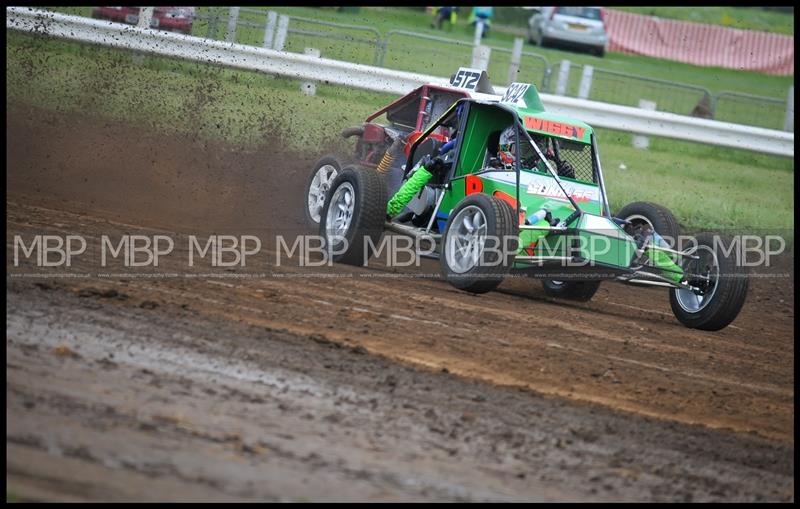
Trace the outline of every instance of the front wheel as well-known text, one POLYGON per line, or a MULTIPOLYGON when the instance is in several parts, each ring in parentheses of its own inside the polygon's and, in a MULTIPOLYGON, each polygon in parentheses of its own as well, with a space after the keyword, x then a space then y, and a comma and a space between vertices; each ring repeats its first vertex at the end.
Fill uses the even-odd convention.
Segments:
POLYGON ((326 248, 333 261, 353 265, 364 265, 372 253, 370 245, 377 247, 381 238, 386 217, 387 195, 386 188, 381 175, 374 171, 356 166, 348 166, 343 169, 331 184, 326 196, 319 223, 320 235, 324 238, 326 248))
POLYGON ((305 213, 306 219, 310 226, 318 227, 327 192, 331 184, 341 170, 342 164, 338 158, 329 155, 322 158, 315 164, 308 178, 306 188, 305 213))
POLYGON ((473 293, 484 293, 495 289, 503 280, 508 270, 512 267, 518 248, 518 219, 509 204, 497 198, 483 194, 472 194, 461 201, 451 213, 442 239, 441 270, 447 280, 455 287, 473 293))
POLYGON ((565 281, 546 279, 542 281, 545 294, 552 297, 583 302, 587 302, 592 298, 599 288, 601 281, 565 281))
POLYGON ((720 330, 732 322, 737 316, 744 304, 748 288, 747 269, 738 263, 736 249, 731 248, 732 242, 731 238, 702 232, 696 236, 696 247, 688 252, 699 257, 699 260, 685 259, 683 265, 686 281, 699 291, 684 289, 670 289, 670 304, 674 314, 681 323, 690 328, 712 331, 720 330))

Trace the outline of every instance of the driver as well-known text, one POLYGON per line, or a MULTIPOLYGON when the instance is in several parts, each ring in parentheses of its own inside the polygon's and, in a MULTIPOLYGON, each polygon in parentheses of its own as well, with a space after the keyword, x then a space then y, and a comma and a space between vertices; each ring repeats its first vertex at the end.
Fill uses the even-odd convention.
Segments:
MULTIPOLYGON (((571 178, 575 178, 574 167, 567 161, 562 160, 556 156, 553 144, 550 139, 542 135, 535 134, 531 134, 532 139, 543 153, 546 159, 555 164, 557 175, 571 178)), ((498 157, 503 166, 512 167, 515 159, 515 149, 514 145, 515 135, 515 127, 512 125, 504 130, 500 137, 498 152, 498 157)), ((521 163, 522 167, 542 172, 548 171, 544 162, 540 160, 538 153, 525 138, 520 147, 521 163)))
MULTIPOLYGON (((499 139, 496 159, 493 157, 493 162, 498 166, 512 168, 516 157, 515 136, 515 126, 512 125, 503 130, 499 139)), ((546 168, 540 164, 539 158, 535 150, 530 145, 527 140, 523 140, 520 149, 522 167, 546 172, 546 168)), ((553 158, 552 149, 547 152, 545 138, 534 136, 534 140, 548 158, 553 158)))

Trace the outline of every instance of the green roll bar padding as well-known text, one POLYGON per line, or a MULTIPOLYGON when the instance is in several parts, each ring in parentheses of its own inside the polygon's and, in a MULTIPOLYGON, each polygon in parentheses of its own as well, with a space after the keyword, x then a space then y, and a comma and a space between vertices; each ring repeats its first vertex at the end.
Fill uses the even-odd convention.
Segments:
POLYGON ((391 217, 397 216, 411 200, 424 186, 430 179, 433 175, 421 165, 415 172, 397 191, 387 204, 387 214, 391 217))

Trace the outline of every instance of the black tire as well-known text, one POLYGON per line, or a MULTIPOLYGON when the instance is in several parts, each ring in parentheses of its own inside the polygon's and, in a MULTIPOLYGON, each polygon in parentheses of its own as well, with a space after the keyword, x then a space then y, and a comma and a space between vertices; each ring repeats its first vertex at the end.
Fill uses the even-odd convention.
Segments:
POLYGON ((592 298, 599 288, 601 281, 562 281, 546 279, 541 282, 547 296, 583 302, 587 302, 592 298))
POLYGON ((680 234, 680 230, 678 222, 674 215, 666 208, 658 204, 647 202, 634 202, 623 207, 614 217, 630 221, 634 224, 625 227, 626 232, 632 236, 636 236, 643 226, 648 225, 654 229, 671 247, 675 246, 680 234))
MULTIPOLYGON (((325 167, 333 167, 337 175, 342 169, 343 164, 340 158, 332 155, 326 155, 316 162, 307 179, 305 189, 305 198, 303 202, 303 206, 307 223, 314 228, 319 227, 319 214, 320 216, 325 202, 319 204, 315 210, 318 215, 315 217, 311 210, 312 207, 310 194, 312 185, 317 174, 325 167)), ((315 193, 316 196, 323 196, 327 195, 327 189, 320 195, 315 193)))
POLYGON ((319 233, 324 238, 332 257, 332 261, 352 265, 364 265, 372 254, 365 252, 368 238, 376 248, 381 238, 386 218, 387 194, 385 184, 381 175, 375 171, 357 166, 345 166, 333 181, 327 193, 319 227, 319 233), (352 214, 347 230, 342 233, 344 240, 330 244, 327 222, 331 209, 331 200, 337 190, 346 184, 351 187, 354 200, 352 214), (342 244, 346 239, 346 245, 342 244))
POLYGON ((497 287, 503 280, 508 271, 513 265, 518 247, 518 237, 519 233, 518 222, 515 212, 507 202, 491 196, 477 193, 464 198, 451 213, 443 235, 440 261, 442 273, 447 281, 457 288, 476 294, 489 292, 497 287), (480 254, 480 262, 467 270, 460 271, 450 266, 449 249, 452 241, 450 237, 458 232, 453 225, 459 214, 469 207, 475 207, 481 211, 486 222, 486 242, 480 254), (507 239, 507 249, 497 245, 493 239, 507 239), (485 252, 486 246, 497 248, 502 252, 485 252))
MULTIPOLYGON (((691 309, 693 303, 690 290, 670 289, 670 304, 675 317, 687 327, 710 331, 716 331, 724 328, 736 318, 744 304, 749 284, 746 267, 737 263, 736 249, 730 249, 733 241, 730 237, 715 235, 711 233, 701 233, 695 236, 700 256, 704 258, 698 261, 688 260, 683 265, 687 272, 704 272, 708 260, 714 260, 718 268, 716 281, 713 286, 708 286, 706 297, 709 301, 703 301, 695 311, 691 309), (717 243, 713 242, 717 236, 717 243)), ((704 280, 693 280, 690 276, 687 281, 695 286, 703 286, 704 280)))

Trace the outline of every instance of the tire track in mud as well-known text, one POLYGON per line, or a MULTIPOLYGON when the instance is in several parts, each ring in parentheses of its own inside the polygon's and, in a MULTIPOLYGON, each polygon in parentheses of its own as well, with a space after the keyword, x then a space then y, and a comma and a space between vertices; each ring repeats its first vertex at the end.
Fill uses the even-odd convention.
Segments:
POLYGON ((66 287, 39 288, 25 282, 11 282, 7 291, 7 371, 9 466, 12 480, 25 486, 51 465, 80 460, 81 471, 95 474, 77 486, 71 475, 55 475, 47 484, 55 494, 70 489, 85 498, 130 499, 130 484, 142 483, 139 474, 158 476, 144 497, 176 499, 193 500, 195 484, 212 499, 309 500, 783 500, 792 496, 792 449, 760 439, 625 415, 589 405, 565 405, 563 401, 469 381, 443 373, 413 369, 328 342, 197 313, 193 308, 177 312, 165 304, 149 311, 138 306, 135 294, 123 299, 82 296, 66 287))
MULTIPOLYGON (((561 482, 581 489, 569 491, 594 498, 608 492, 611 499, 716 499, 793 498, 793 469, 785 459, 793 455, 794 402, 793 280, 753 280, 751 296, 734 325, 717 334, 683 328, 671 315, 665 292, 605 283, 590 303, 557 302, 546 297, 535 280, 510 278, 496 292, 476 297, 425 276, 438 270, 438 263, 426 261, 408 278, 377 261, 368 268, 300 266, 297 258, 276 267, 274 246, 266 244, 256 267, 229 272, 200 265, 188 270, 192 277, 166 278, 104 277, 25 280, 7 279, 8 298, 30 303, 31 311, 7 306, 7 322, 36 345, 46 336, 14 321, 10 308, 33 323, 45 322, 76 342, 80 337, 80 314, 65 323, 63 318, 86 306, 93 319, 86 326, 154 347, 207 349, 219 361, 255 358, 275 369, 270 354, 293 344, 294 371, 327 380, 331 369, 319 365, 346 366, 334 378, 337 385, 379 387, 390 376, 427 379, 430 387, 448 381, 432 400, 427 389, 413 394, 400 421, 406 425, 416 420, 448 434, 471 407, 448 407, 466 388, 493 405, 471 437, 494 437, 479 450, 469 448, 460 432, 446 439, 436 431, 404 441, 398 427, 393 436, 402 447, 365 468, 350 467, 351 477, 340 477, 330 465, 351 460, 345 452, 332 453, 320 478, 346 483, 366 479, 354 492, 379 498, 382 491, 427 499, 423 489, 398 482, 399 472, 434 465, 423 458, 432 448, 440 453, 434 469, 447 469, 462 485, 491 483, 486 492, 449 490, 454 481, 441 477, 430 493, 443 500, 474 499, 565 498, 547 487, 561 482), (576 438, 558 431, 565 421, 538 424, 536 430, 527 429, 532 401, 555 406, 559 417, 576 411, 592 433, 579 450, 563 454, 558 444, 576 438), (754 450, 771 480, 744 481, 718 461, 721 449, 742 465, 754 450), (505 462, 509 454, 514 465, 547 470, 531 490, 505 462), (463 454, 498 458, 493 466, 448 466, 463 454), (628 432, 603 432, 597 414, 626 422, 628 432), (712 485, 704 471, 732 474, 735 481, 712 485), (376 481, 381 462, 397 462, 397 471, 376 481), (338 358, 345 352, 362 353, 357 369, 338 358), (541 448, 511 445, 520 431, 541 448), (425 416, 426 408, 444 408, 448 418, 425 416), (229 279, 251 272, 265 272, 265 278, 229 279), (403 448, 418 451, 415 459, 400 460, 403 448), (497 402, 512 395, 519 400, 509 409, 497 402), (745 432, 712 431, 680 422, 745 432), (511 438, 497 438, 498 429, 513 429, 511 438), (606 445, 603 453, 592 457, 598 440, 606 445), (653 452, 650 464, 637 455, 653 452), (629 456, 648 465, 630 466, 629 456), (587 455, 592 458, 592 468, 580 462, 587 455), (53 294, 47 307, 35 304, 53 294), (692 436, 689 450, 679 441, 692 436), (612 466, 599 476, 591 471, 612 466), (778 442, 747 436, 754 433, 778 442), (631 455, 628 447, 645 451, 631 455)), ((102 235, 246 233, 264 235, 309 233, 299 220, 302 188, 310 162, 270 146, 242 154, 231 148, 151 134, 125 125, 83 117, 58 117, 44 125, 38 118, 18 118, 12 111, 7 117, 7 257, 16 233, 82 234, 95 241, 102 235), (168 164, 142 167, 133 156, 149 151, 155 161, 169 153, 168 164), (284 161, 279 176, 263 166, 266 161, 284 161), (111 191, 126 191, 122 199, 111 191)), ((36 370, 34 361, 52 366, 53 360, 15 344, 6 348, 13 357, 6 369, 13 379, 7 394, 17 398, 8 415, 23 416, 35 389, 50 394, 56 389, 31 383, 34 374, 57 385, 60 374, 36 370)), ((215 389, 199 376, 190 380, 194 390, 183 387, 179 374, 164 367, 151 381, 174 388, 173 396, 151 389, 160 397, 199 404, 197 420, 217 409, 200 403, 203 389, 215 389)), ((386 442, 374 434, 399 417, 379 411, 362 424, 371 438, 352 445, 360 451, 386 442)), ((333 433, 341 443, 352 443, 340 424, 361 410, 351 405, 324 428, 299 426, 308 434, 333 433)), ((186 243, 177 242, 175 256, 166 259, 159 271, 185 272, 186 243)), ((244 482, 223 497, 281 497, 274 492, 258 492, 244 482)), ((293 459, 283 467, 309 475, 316 460, 293 459)), ((81 368, 72 363, 76 379, 86 383, 101 365, 81 368)), ((98 273, 97 260, 79 259, 72 271, 98 273)), ((395 381, 377 393, 390 400, 403 385, 395 381)), ((132 392, 136 385, 104 375, 106 382, 132 392)), ((247 421, 249 407, 236 409, 238 426, 247 421)), ((177 486, 192 485, 194 477, 173 476, 177 486)), ((47 418, 37 414, 24 421, 21 430, 47 418)), ((21 455, 36 455, 10 439, 11 447, 21 455)), ((114 397, 109 393, 79 396, 102 401, 114 397)), ((138 368, 127 364, 121 368, 133 379, 138 368)), ((79 426, 76 432, 89 437, 98 432, 79 426)), ((537 407, 536 420, 555 410, 537 407)), ((73 422, 68 409, 58 417, 65 423, 73 422)), ((143 448, 164 446, 147 438, 143 448)), ((192 461, 212 461, 218 451, 192 461)), ((18 271, 31 271, 27 261, 18 271)))
MULTIPOLYGON (((164 281, 132 279, 125 284, 125 291, 143 300, 154 299, 165 304, 189 302, 192 307, 225 320, 240 320, 266 327, 363 347, 382 355, 504 385, 523 386, 541 393, 598 403, 645 415, 744 431, 756 431, 766 436, 786 439, 791 435, 793 400, 793 377, 781 366, 763 362, 760 352, 740 351, 734 343, 714 344, 715 333, 688 330, 677 324, 653 326, 651 317, 620 319, 618 313, 606 313, 601 302, 587 305, 565 304, 518 296, 517 287, 536 283, 529 280, 511 280, 511 290, 475 297, 452 289, 442 281, 398 279, 385 282, 359 276, 371 273, 369 268, 335 267, 326 271, 343 271, 352 277, 329 280, 288 278, 246 279, 233 282, 181 279, 164 281), (620 329, 634 331, 621 338, 614 333, 620 329), (309 306, 314 300, 328 303, 323 305, 309 306)), ((285 275, 315 273, 319 268, 269 265, 270 257, 260 268, 285 275)), ((181 272, 181 254, 161 267, 163 271, 181 272)), ((101 221, 93 226, 89 216, 81 216, 90 233, 98 233, 101 221)), ((629 293, 632 289, 614 284, 614 295, 629 293)), ((73 269, 92 272, 91 262, 73 269)), ((117 288, 114 281, 105 281, 103 289, 117 288)), ((77 283, 76 291, 98 285, 77 283)), ((54 213, 40 208, 41 215, 54 213)), ((16 225, 14 214, 10 224, 16 225)))

